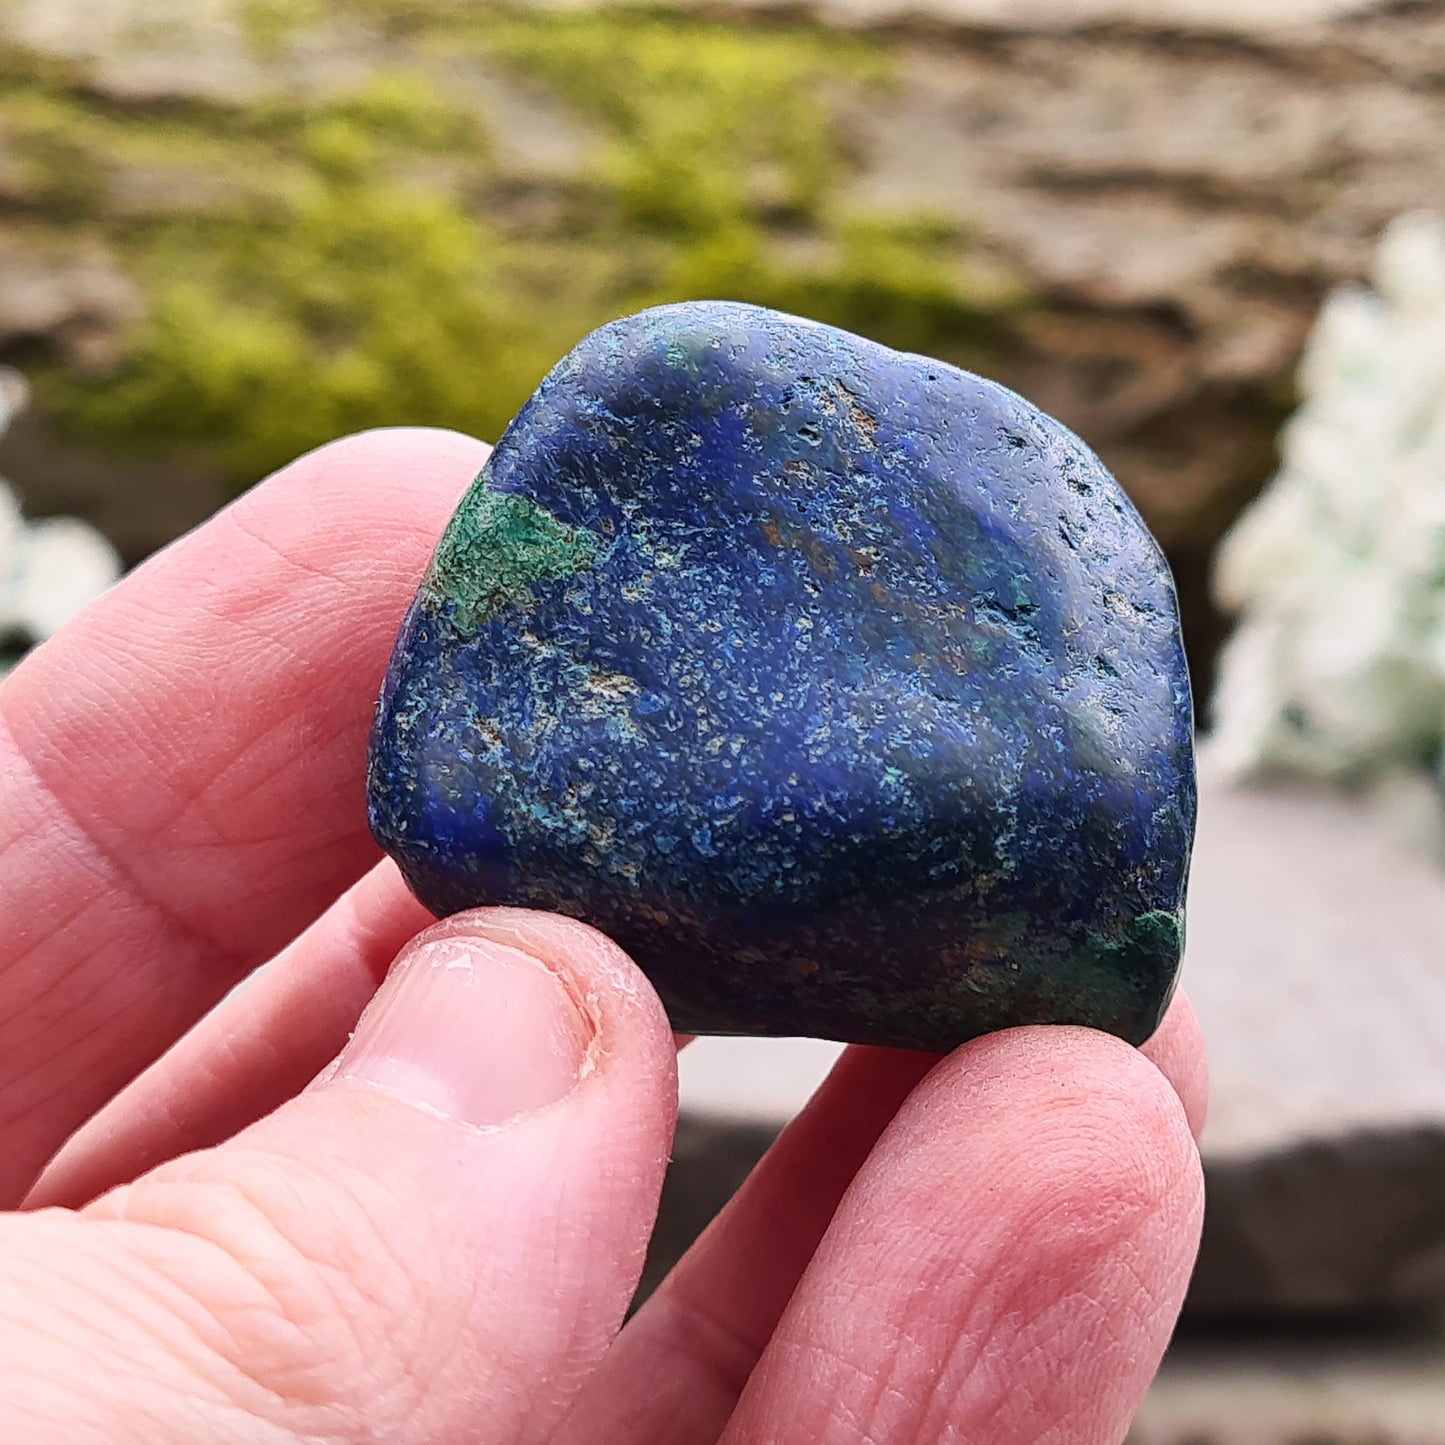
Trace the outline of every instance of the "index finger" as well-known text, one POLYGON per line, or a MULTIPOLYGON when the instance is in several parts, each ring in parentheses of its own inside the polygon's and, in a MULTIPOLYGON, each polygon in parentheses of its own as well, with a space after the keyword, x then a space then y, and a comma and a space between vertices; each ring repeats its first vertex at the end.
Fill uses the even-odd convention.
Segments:
POLYGON ((350 438, 303 457, 143 566, 20 667, 0 689, 0 891, 7 925, 0 933, 0 1207, 18 1200, 58 1144, 97 1107, 159 1054, 246 973, 279 949, 378 857, 366 823, 364 784, 366 742, 375 697, 405 609, 451 509, 488 454, 484 443, 450 432, 398 429, 350 438))

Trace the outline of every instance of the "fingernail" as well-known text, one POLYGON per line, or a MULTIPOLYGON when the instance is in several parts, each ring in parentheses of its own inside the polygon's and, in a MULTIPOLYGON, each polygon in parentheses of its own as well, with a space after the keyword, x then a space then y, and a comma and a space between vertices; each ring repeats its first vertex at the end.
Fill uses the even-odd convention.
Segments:
POLYGON ((562 1099, 581 1078, 595 1029, 557 974, 521 950, 486 939, 452 937, 425 942, 400 954, 326 1081, 360 1082, 474 1125, 495 1125, 562 1099))

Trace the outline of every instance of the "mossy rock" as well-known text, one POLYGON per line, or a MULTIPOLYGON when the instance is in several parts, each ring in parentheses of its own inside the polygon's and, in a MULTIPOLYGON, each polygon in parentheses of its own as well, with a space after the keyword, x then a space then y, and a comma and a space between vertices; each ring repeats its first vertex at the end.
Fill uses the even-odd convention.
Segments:
POLYGON ((43 400, 69 435, 118 453, 162 455, 183 450, 219 464, 239 487, 326 438, 373 424, 448 425, 494 439, 552 362, 600 322, 668 299, 731 297, 808 315, 984 370, 1005 348, 1019 296, 971 286, 968 238, 929 216, 868 214, 846 199, 855 169, 838 113, 893 81, 887 46, 801 24, 743 26, 615 7, 564 13, 464 6, 441 0, 246 0, 236 11, 252 60, 282 78, 322 21, 382 38, 366 76, 338 89, 279 82, 270 97, 243 105, 202 98, 164 106, 121 104, 95 88, 85 68, 7 51, 0 132, 22 172, 35 177, 27 208, 52 223, 101 237, 140 284, 148 307, 111 374, 89 379, 60 364, 41 377, 43 400), (590 161, 568 177, 529 177, 507 163, 466 82, 491 76, 544 93, 596 141, 590 161))

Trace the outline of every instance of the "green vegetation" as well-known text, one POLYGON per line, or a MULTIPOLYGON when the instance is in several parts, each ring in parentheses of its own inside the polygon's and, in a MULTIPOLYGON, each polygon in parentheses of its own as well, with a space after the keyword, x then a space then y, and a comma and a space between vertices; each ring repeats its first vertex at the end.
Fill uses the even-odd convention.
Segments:
POLYGON ((133 108, 100 97, 83 75, 0 56, 0 133, 30 187, 25 203, 38 223, 102 237, 141 284, 149 306, 115 375, 88 381, 58 367, 42 379, 50 407, 70 430, 104 446, 154 454, 186 448, 217 459, 241 485, 312 445, 356 427, 400 422, 447 425, 494 438, 553 361, 595 324, 652 303, 708 295, 746 299, 826 319, 898 345, 985 367, 1000 335, 999 301, 969 298, 966 239, 928 218, 860 214, 845 199, 853 163, 839 134, 838 108, 889 82, 888 54, 876 46, 802 25, 748 27, 614 8, 585 13, 501 10, 430 0, 243 0, 240 13, 253 54, 266 64, 284 58, 322 18, 351 16, 390 35, 393 66, 340 93, 305 92, 242 107, 217 102, 133 108), (486 86, 500 82, 570 114, 582 153, 568 175, 533 175, 487 132, 486 86))
POLYGON ((761 218, 816 221, 840 172, 842 160, 820 92, 832 83, 878 83, 887 72, 881 56, 862 45, 812 30, 746 30, 609 11, 587 15, 512 14, 474 33, 487 49, 601 123, 608 135, 605 174, 624 218, 637 227, 694 236, 753 229, 761 218))
POLYGON ((302 38, 308 28, 322 20, 325 13, 325 0, 243 0, 238 9, 238 17, 245 36, 259 57, 267 59, 277 57, 291 44, 302 38))

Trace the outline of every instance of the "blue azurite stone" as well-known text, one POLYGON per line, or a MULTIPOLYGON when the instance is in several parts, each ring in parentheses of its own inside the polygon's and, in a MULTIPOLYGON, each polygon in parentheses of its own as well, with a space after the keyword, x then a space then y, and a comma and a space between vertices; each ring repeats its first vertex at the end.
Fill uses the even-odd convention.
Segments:
POLYGON ((447 529, 405 624, 380 700, 369 775, 372 827, 422 901, 441 914, 496 901, 564 911, 605 929, 647 970, 681 1031, 811 1035, 943 1050, 987 1030, 1028 1022, 1081 1022, 1142 1042, 1156 1027, 1176 979, 1195 806, 1190 698, 1171 579, 1158 549, 1114 480, 1078 438, 1007 389, 933 360, 893 351, 836 329, 740 304, 695 303, 652 310, 594 332, 555 368, 511 425, 447 529))

